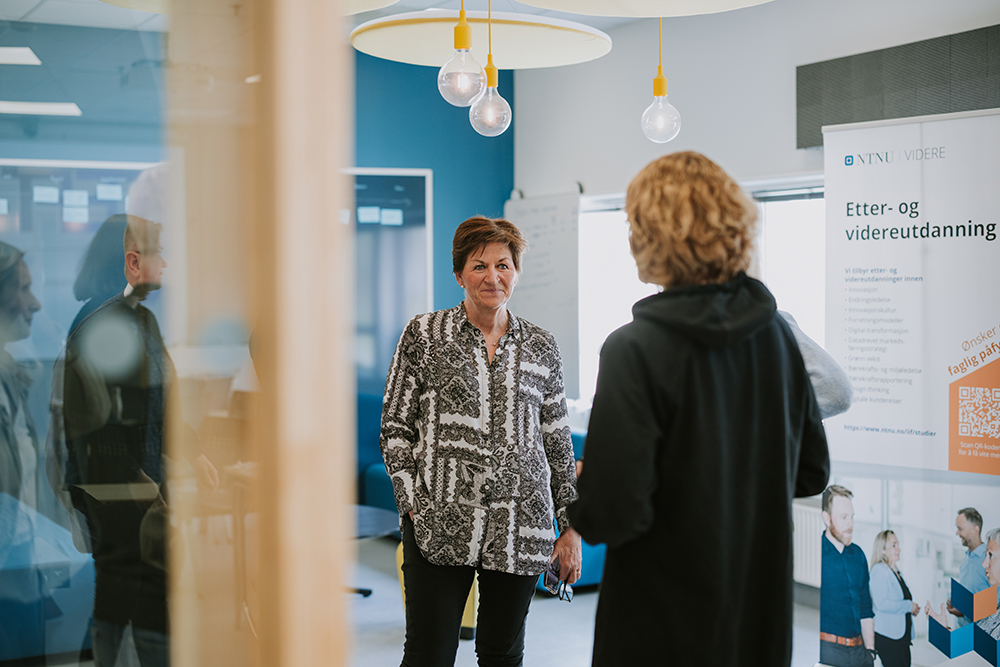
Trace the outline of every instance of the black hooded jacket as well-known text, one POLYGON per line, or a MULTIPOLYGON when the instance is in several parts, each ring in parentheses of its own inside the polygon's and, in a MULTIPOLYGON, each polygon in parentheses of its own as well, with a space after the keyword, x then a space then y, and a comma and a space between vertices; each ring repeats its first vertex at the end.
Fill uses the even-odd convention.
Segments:
POLYGON ((633 308, 634 321, 611 334, 602 348, 598 381, 586 444, 584 469, 578 484, 580 499, 568 509, 572 526, 590 543, 607 543, 608 550, 596 621, 594 665, 749 665, 788 666, 791 656, 792 592, 792 498, 822 493, 829 478, 829 455, 818 406, 793 334, 777 312, 774 298, 763 284, 742 274, 730 283, 675 288, 639 301, 633 308))

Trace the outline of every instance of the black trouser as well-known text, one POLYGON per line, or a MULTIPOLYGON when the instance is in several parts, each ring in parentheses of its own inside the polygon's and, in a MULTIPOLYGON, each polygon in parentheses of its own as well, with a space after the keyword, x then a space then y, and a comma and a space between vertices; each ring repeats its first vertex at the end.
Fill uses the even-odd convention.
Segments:
POLYGON ((862 645, 851 647, 820 640, 820 663, 834 667, 870 667, 874 663, 869 651, 862 645))
POLYGON ((421 554, 414 540, 412 523, 408 516, 403 519, 403 570, 406 605, 406 636, 401 667, 452 667, 455 661, 464 608, 472 586, 474 574, 479 574, 479 610, 476 637, 476 651, 480 667, 519 667, 523 662, 526 617, 538 576, 521 576, 466 566, 438 566, 430 563, 421 554))
POLYGON ((875 648, 882 661, 883 667, 910 667, 911 663, 911 655, 909 626, 907 626, 907 632, 899 639, 891 639, 875 632, 875 648))

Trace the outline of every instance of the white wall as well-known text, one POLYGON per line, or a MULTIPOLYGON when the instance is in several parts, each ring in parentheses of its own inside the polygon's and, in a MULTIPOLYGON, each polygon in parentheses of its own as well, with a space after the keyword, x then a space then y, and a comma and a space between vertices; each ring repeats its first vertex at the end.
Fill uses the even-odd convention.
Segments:
POLYGON ((664 71, 669 83, 669 98, 682 114, 682 129, 678 138, 667 144, 654 144, 643 137, 638 123, 642 112, 652 102, 652 84, 657 62, 657 20, 645 19, 610 30, 614 45, 611 53, 600 60, 576 66, 541 70, 524 70, 515 72, 515 186, 529 196, 572 191, 579 180, 587 195, 623 192, 632 176, 651 159, 676 150, 697 150, 714 159, 739 180, 823 172, 822 149, 796 150, 796 66, 904 44, 1000 23, 1000 3, 996 0, 775 0, 767 4, 729 13, 664 19, 664 71))

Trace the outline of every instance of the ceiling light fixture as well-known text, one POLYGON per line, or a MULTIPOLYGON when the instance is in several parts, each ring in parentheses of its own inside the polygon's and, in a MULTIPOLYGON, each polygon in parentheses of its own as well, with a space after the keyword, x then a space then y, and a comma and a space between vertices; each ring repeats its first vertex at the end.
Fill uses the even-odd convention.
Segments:
POLYGON ((653 81, 653 102, 644 112, 641 119, 641 127, 644 134, 649 140, 658 143, 667 143, 678 135, 681 125, 681 118, 677 109, 667 101, 667 79, 663 76, 662 63, 662 16, 659 20, 659 62, 657 75, 653 81))
POLYGON ((128 9, 159 14, 169 14, 169 0, 102 0, 104 3, 128 9))
POLYGON ((340 7, 340 12, 344 15, 354 15, 360 13, 384 8, 392 5, 400 0, 341 0, 340 7))
POLYGON ((41 61, 29 47, 0 47, 0 65, 41 65, 41 61))
POLYGON ((764 4, 772 0, 520 0, 520 2, 538 8, 594 16, 647 18, 684 16, 710 14, 734 10, 764 4))
POLYGON ((492 25, 491 0, 488 0, 488 56, 486 68, 486 89, 470 108, 470 121, 474 129, 483 136, 492 137, 502 134, 510 125, 512 118, 512 112, 508 103, 498 92, 498 71, 493 62, 492 55, 492 25))
POLYGON ((82 112, 76 103, 54 103, 32 102, 8 101, 0 101, 0 114, 29 115, 74 116, 81 116, 82 112))
POLYGON ((455 54, 439 71, 437 79, 438 90, 447 102, 458 107, 469 107, 478 96, 482 94, 485 86, 485 74, 483 68, 472 56, 470 52, 472 41, 472 29, 467 20, 463 0, 462 0, 458 23, 454 29, 454 42, 455 54))
MULTIPOLYGON (((505 12, 490 13, 468 10, 465 15, 473 33, 470 54, 480 63, 486 62, 487 52, 483 47, 489 38, 494 39, 506 69, 514 70, 572 65, 597 59, 610 52, 613 43, 607 34, 581 23, 536 15, 505 12)), ((442 64, 454 56, 453 40, 455 27, 459 17, 459 10, 432 9, 388 16, 366 22, 356 27, 350 34, 351 44, 359 51, 368 55, 402 63, 440 68, 442 64)))

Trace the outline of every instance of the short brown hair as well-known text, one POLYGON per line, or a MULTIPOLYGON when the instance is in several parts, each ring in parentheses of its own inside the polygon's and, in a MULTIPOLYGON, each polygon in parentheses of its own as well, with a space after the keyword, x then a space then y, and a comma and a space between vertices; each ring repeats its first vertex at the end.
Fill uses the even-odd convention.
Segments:
POLYGON ((666 287, 727 282, 749 267, 757 212, 756 208, 734 180, 714 162, 697 152, 679 152, 662 157, 648 164, 630 183, 625 200, 630 229, 630 243, 641 281, 666 287))
POLYGON ((957 514, 963 515, 968 522, 977 526, 981 533, 983 525, 983 520, 981 514, 974 508, 968 507, 959 510, 957 514))
POLYGON ((838 496, 849 499, 853 498, 853 493, 845 487, 838 485, 831 485, 825 489, 822 495, 822 511, 829 513, 832 506, 833 497, 838 496))
POLYGON ((520 273, 520 258, 529 246, 516 226, 502 218, 491 219, 484 216, 473 216, 460 224, 455 232, 453 240, 453 273, 460 274, 464 268, 469 256, 489 244, 497 242, 507 245, 510 250, 514 268, 520 273))

